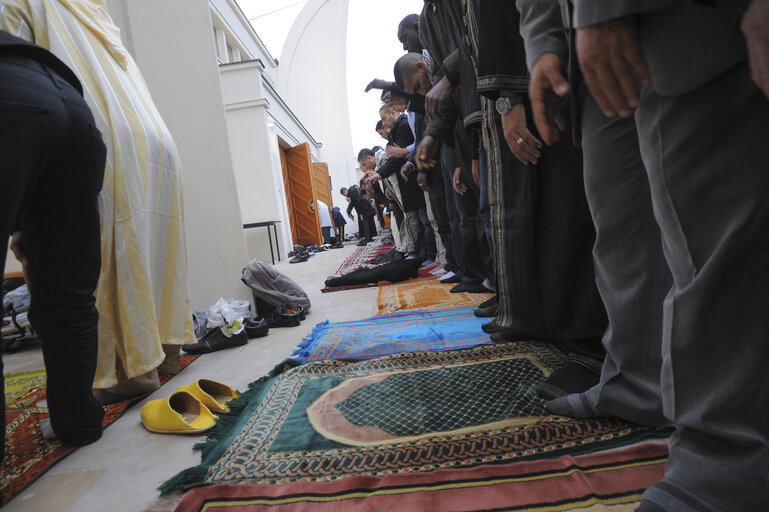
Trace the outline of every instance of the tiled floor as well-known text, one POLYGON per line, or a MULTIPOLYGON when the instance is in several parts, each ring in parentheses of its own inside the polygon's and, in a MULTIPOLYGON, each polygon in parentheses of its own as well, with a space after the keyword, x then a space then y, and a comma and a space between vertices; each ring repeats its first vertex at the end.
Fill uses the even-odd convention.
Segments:
MULTIPOLYGON (((203 436, 162 435, 148 432, 141 424, 139 412, 143 402, 126 412, 122 418, 105 430, 103 437, 96 443, 76 450, 3 508, 6 512, 92 512, 135 512, 143 510, 158 497, 157 487, 181 470, 200 463, 200 455, 191 449, 203 436)), ((300 327, 273 329, 267 337, 252 340, 245 346, 203 355, 146 400, 165 397, 178 387, 204 377, 222 381, 238 389, 245 389, 249 383, 262 376, 290 354, 303 337, 309 334, 315 324, 324 320, 343 321, 367 317, 376 314, 376 287, 321 294, 322 283, 356 247, 346 247, 317 254, 304 263, 289 265, 285 259, 275 267, 296 281, 309 294, 313 309, 300 327)), ((7 374, 42 368, 42 360, 39 348, 29 344, 21 352, 4 356, 7 374)))

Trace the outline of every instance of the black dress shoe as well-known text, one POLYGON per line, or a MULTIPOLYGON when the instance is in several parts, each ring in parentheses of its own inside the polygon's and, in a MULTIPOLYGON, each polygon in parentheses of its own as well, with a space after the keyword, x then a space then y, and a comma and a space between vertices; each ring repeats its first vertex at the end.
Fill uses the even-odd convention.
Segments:
POLYGON ((495 294, 492 298, 488 299, 480 304, 479 304, 478 308, 480 309, 489 308, 489 307, 494 305, 498 305, 497 297, 495 294))
POLYGON ((245 330, 249 339, 263 337, 267 335, 269 330, 269 326, 267 322, 264 318, 258 319, 253 319, 249 318, 244 321, 245 330))
POLYGON ((286 310, 284 305, 284 307, 275 308, 275 310, 269 318, 266 318, 270 328, 285 327, 294 327, 300 325, 300 316, 298 312, 291 312, 290 310, 286 310))
POLYGON ((483 331, 490 334, 495 333, 501 332, 507 330, 508 328, 500 326, 497 324, 496 320, 493 320, 481 326, 483 331))
POLYGON ((480 307, 473 312, 476 317, 494 317, 498 315, 498 311, 499 307, 496 303, 492 305, 487 307, 480 307))
POLYGON ((182 350, 191 354, 201 354, 208 353, 227 348, 245 345, 248 341, 248 335, 244 329, 239 334, 234 334, 229 338, 224 335, 220 328, 214 328, 201 338, 197 343, 190 345, 183 345, 182 350))
POLYGON ((310 255, 306 252, 300 252, 302 253, 297 253, 294 257, 289 260, 289 263, 295 263, 304 262, 308 260, 310 255))
POLYGON ((493 332, 490 336, 490 340, 498 342, 527 341, 541 341, 546 339, 541 337, 532 335, 513 328, 508 328, 501 331, 493 332))

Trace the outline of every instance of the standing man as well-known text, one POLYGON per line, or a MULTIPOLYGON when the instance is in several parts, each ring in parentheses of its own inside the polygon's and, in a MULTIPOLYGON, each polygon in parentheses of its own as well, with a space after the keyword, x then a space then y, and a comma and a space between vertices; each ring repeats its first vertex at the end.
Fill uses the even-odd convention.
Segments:
POLYGON ((769 133, 769 106, 766 77, 769 66, 769 6, 765 0, 754 0, 746 15, 748 1, 616 1, 609 10, 601 1, 589 0, 575 3, 573 26, 577 28, 576 43, 580 64, 589 88, 605 116, 636 117, 641 154, 649 177, 651 195, 674 285, 664 300, 661 381, 663 413, 677 428, 672 437, 665 478, 645 492, 640 511, 723 510, 762 510, 769 501, 769 375, 766 370, 769 353, 769 234, 769 153, 765 148, 769 133), (741 20, 748 35, 748 46, 740 29, 741 20))
POLYGON ((178 372, 180 345, 195 342, 187 278, 187 255, 184 227, 184 207, 181 165, 174 142, 153 101, 138 67, 120 40, 119 30, 112 22, 103 0, 1 0, 0 21, 3 29, 29 41, 39 42, 71 68, 82 82, 86 99, 94 115, 97 127, 103 133, 107 152, 103 191, 100 197, 102 268, 96 298, 99 315, 99 354, 94 386, 101 401, 107 403, 159 389, 158 371, 178 372))

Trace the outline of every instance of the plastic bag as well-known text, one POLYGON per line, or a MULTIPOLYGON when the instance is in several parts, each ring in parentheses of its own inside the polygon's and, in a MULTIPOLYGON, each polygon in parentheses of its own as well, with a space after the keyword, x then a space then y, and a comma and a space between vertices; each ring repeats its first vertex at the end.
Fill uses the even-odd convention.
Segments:
POLYGON ((210 329, 218 327, 226 337, 230 337, 234 334, 238 334, 244 330, 244 319, 250 316, 250 303, 243 300, 227 300, 221 297, 215 304, 209 307, 206 320, 206 328, 210 329))

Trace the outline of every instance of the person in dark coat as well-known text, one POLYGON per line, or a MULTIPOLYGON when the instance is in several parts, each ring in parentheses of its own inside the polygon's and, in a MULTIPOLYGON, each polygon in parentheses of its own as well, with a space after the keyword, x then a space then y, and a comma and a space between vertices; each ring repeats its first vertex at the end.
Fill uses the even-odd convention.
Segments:
POLYGON ((347 209, 347 214, 352 220, 353 218, 351 213, 354 208, 362 223, 363 233, 363 237, 357 245, 363 246, 372 241, 372 237, 371 222, 376 214, 376 212, 369 199, 362 196, 358 185, 352 185, 349 189, 344 187, 340 188, 340 194, 348 198, 349 202, 347 209))

